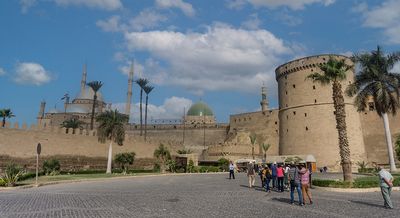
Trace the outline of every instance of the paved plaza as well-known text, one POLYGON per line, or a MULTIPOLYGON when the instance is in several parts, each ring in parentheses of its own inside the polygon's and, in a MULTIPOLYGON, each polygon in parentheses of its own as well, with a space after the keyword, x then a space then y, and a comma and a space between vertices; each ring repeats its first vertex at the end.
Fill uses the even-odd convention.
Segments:
MULTIPOLYGON (((45 186, 35 188, 0 191, 0 217, 24 218, 29 217, 131 217, 264 217, 399 217, 400 208, 400 192, 394 192, 392 196, 393 203, 396 209, 390 210, 382 208, 383 201, 380 192, 364 193, 344 193, 328 192, 316 189, 312 190, 315 204, 302 207, 289 204, 289 193, 263 192, 259 188, 251 189, 247 188, 247 177, 243 174, 238 174, 236 180, 227 180, 227 174, 194 174, 192 175, 179 175, 136 177, 98 181, 71 183, 45 186)), ((256 186, 261 182, 256 180, 256 186)))

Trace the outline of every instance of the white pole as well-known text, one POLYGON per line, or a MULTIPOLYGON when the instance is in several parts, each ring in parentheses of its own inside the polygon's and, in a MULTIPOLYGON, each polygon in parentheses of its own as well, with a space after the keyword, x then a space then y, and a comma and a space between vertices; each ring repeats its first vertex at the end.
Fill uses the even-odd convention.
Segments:
POLYGON ((39 160, 39 154, 37 154, 36 167, 36 186, 38 186, 38 174, 39 160))

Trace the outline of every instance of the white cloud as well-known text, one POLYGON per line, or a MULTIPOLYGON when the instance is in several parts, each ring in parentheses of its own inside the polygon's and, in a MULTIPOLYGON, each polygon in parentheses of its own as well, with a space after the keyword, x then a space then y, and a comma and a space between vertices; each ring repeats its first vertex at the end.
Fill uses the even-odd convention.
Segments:
POLYGON ((106 10, 115 10, 123 8, 122 2, 119 0, 54 0, 57 5, 66 6, 72 5, 77 6, 85 6, 90 8, 94 8, 106 10))
POLYGON ((6 74, 6 71, 2 68, 0 66, 0 76, 2 76, 6 74))
POLYGON ((19 2, 21 6, 21 12, 25 14, 26 13, 27 13, 30 8, 34 6, 37 2, 37 0, 20 0, 20 2, 19 2))
POLYGON ((139 13, 139 15, 130 20, 130 26, 136 31, 141 31, 145 29, 157 27, 160 23, 165 21, 168 19, 164 15, 160 14, 153 10, 149 9, 145 9, 139 13))
POLYGON ((200 93, 206 90, 236 90, 252 92, 258 90, 263 81, 268 82, 269 85, 276 86, 274 71, 275 67, 282 63, 282 56, 288 55, 292 55, 297 47, 293 45, 289 47, 280 39, 276 37, 270 32, 266 30, 252 30, 236 29, 226 25, 217 24, 212 26, 208 26, 206 31, 202 33, 191 32, 185 33, 170 31, 131 32, 125 34, 127 46, 131 51, 145 51, 150 53, 155 58, 159 59, 163 63, 161 67, 157 60, 145 64, 145 72, 148 72, 148 66, 152 65, 153 69, 160 69, 157 71, 151 71, 147 74, 149 78, 155 79, 154 83, 182 86, 196 93, 200 93))
POLYGON ((303 22, 302 19, 296 16, 290 15, 292 14, 287 11, 289 10, 283 10, 281 11, 275 15, 275 18, 285 24, 289 26, 296 26, 302 23, 303 22))
POLYGON ((334 3, 336 1, 334 0, 234 0, 232 1, 227 1, 227 4, 228 8, 235 9, 239 9, 243 7, 245 5, 249 3, 255 7, 265 7, 273 9, 280 7, 287 7, 293 10, 301 10, 305 8, 305 6, 317 3, 327 6, 334 3))
POLYGON ((195 10, 191 4, 189 3, 187 3, 182 0, 156 0, 156 5, 161 8, 177 8, 181 10, 185 15, 191 17, 195 16, 195 10))
MULTIPOLYGON (((165 99, 163 104, 158 106, 150 103, 148 106, 148 122, 151 122, 151 120, 164 119, 181 119, 184 113, 184 109, 188 110, 188 109, 192 104, 192 100, 181 97, 172 96, 172 97, 165 99)), ((131 104, 131 110, 130 114, 131 120, 136 123, 139 123, 140 112, 140 108, 139 103, 131 104)), ((125 103, 117 103, 113 104, 113 108, 118 110, 124 112, 125 107, 125 103)), ((144 106, 145 106, 143 101, 143 114, 144 112, 144 106)), ((149 101, 151 101, 151 92, 150 94, 149 101)))
POLYGON ((363 26, 368 27, 374 28, 383 29, 383 33, 387 38, 389 43, 396 44, 400 44, 400 0, 386 0, 380 5, 373 8, 369 9, 367 4, 365 3, 358 5, 352 11, 362 13, 364 21, 363 22, 363 26))
POLYGON ((96 22, 96 25, 102 29, 103 31, 108 32, 117 32, 121 31, 120 22, 120 16, 116 15, 115 15, 106 20, 100 20, 96 22))
POLYGON ((31 84, 39 86, 49 82, 51 79, 50 73, 44 69, 44 67, 37 63, 31 62, 21 62, 23 63, 18 63, 16 67, 16 71, 14 81, 20 84, 31 84))
POLYGON ((254 30, 259 29, 259 28, 261 24, 262 23, 260 19, 259 19, 257 14, 252 14, 249 19, 243 22, 242 21, 242 26, 247 29, 254 30))

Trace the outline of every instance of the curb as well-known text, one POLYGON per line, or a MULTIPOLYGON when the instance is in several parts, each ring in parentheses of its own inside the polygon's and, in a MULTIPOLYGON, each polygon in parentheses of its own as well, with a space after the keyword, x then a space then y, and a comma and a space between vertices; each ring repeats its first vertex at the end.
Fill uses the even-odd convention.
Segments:
POLYGON ((170 176, 186 176, 191 175, 212 174, 226 174, 226 172, 211 172, 209 173, 165 173, 141 175, 140 174, 136 175, 135 174, 131 175, 119 176, 107 178, 100 178, 86 179, 68 180, 64 180, 56 181, 52 182, 38 183, 38 185, 34 184, 25 185, 12 187, 0 187, 0 192, 3 191, 9 191, 22 189, 26 189, 44 186, 50 185, 65 184, 71 183, 86 182, 92 182, 109 180, 122 179, 129 179, 136 178, 149 177, 170 176))
MULTIPOLYGON (((340 188, 324 187, 320 187, 313 185, 313 189, 314 188, 318 190, 334 192, 338 192, 342 193, 346 192, 347 193, 358 193, 375 192, 381 192, 381 190, 379 187, 369 188, 340 188)), ((394 187, 393 186, 392 191, 400 191, 400 187, 394 187)))

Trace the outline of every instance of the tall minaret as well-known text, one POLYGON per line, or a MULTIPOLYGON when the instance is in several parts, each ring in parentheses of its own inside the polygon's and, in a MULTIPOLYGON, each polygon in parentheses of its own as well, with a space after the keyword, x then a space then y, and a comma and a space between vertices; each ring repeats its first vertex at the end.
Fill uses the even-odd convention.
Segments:
POLYGON ((267 89, 263 83, 263 86, 261 88, 261 98, 262 96, 260 103, 262 112, 264 112, 268 110, 268 106, 267 93, 267 89))
POLYGON ((83 67, 82 77, 81 84, 81 94, 83 95, 85 93, 86 81, 87 73, 87 69, 86 62, 83 67))
POLYGON ((128 84, 127 98, 125 110, 125 113, 129 118, 131 105, 132 93, 132 89, 134 73, 134 61, 132 61, 131 66, 129 73, 128 84))
POLYGON ((40 108, 37 119, 38 123, 38 126, 41 126, 42 124, 42 119, 44 118, 45 112, 45 108, 46 102, 43 100, 40 105, 40 108))

